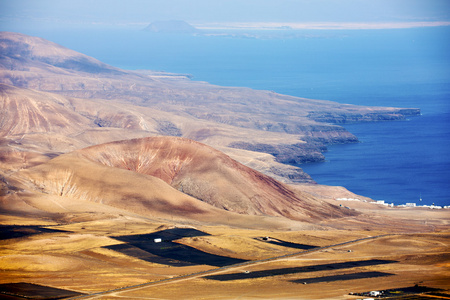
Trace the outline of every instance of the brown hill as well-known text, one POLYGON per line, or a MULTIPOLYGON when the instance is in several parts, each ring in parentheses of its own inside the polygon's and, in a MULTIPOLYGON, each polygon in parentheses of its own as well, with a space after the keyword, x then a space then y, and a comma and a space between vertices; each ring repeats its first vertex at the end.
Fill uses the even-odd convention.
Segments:
POLYGON ((91 147, 78 151, 84 157, 107 166, 115 167, 157 177, 184 193, 217 207, 242 214, 281 216, 299 220, 312 220, 330 216, 330 210, 334 211, 338 217, 346 215, 336 207, 324 202, 320 202, 312 197, 300 192, 295 192, 285 185, 271 178, 245 166, 233 160, 221 152, 200 143, 182 138, 166 137, 152 137, 154 138, 136 139, 110 143, 91 147))
POLYGON ((17 191, 13 193, 7 193, 2 203, 11 214, 44 216, 54 220, 66 220, 82 208, 86 211, 93 211, 93 204, 118 208, 154 220, 162 218, 188 222, 204 222, 252 227, 270 227, 301 226, 301 222, 289 225, 288 219, 271 217, 283 217, 302 222, 313 223, 329 218, 355 215, 355 213, 318 200, 299 191, 295 191, 271 178, 242 165, 215 149, 194 141, 175 137, 157 137, 116 142, 91 147, 60 156, 40 165, 17 172, 11 176, 8 189, 17 191))
POLYGON ((299 228, 308 224, 299 222, 293 222, 285 219, 262 216, 249 216, 221 210, 174 189, 158 178, 126 170, 115 169, 94 163, 76 154, 66 154, 43 164, 24 170, 9 177, 7 185, 1 181, 0 198, 1 218, 10 220, 16 218, 35 224, 41 222, 76 223, 94 221, 105 219, 114 222, 115 219, 127 218, 167 224, 175 223, 182 224, 218 224, 252 228, 299 228))

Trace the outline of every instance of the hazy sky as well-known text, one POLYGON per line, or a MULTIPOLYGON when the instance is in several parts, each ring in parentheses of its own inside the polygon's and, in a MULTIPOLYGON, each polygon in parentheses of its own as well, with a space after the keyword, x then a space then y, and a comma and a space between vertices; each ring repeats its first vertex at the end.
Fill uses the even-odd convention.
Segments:
POLYGON ((209 22, 344 22, 388 22, 433 21, 450 21, 450 0, 444 0, 0 0, 0 26, 15 24, 27 24, 31 22, 46 24, 75 24, 99 22, 106 23, 148 23, 159 20, 183 20, 194 23, 209 22))

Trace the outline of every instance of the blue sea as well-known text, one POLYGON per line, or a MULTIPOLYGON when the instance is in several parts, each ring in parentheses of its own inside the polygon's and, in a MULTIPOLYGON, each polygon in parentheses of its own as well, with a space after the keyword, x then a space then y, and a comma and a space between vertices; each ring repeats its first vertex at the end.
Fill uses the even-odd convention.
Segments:
POLYGON ((355 193, 391 203, 400 204, 415 202, 419 205, 450 205, 450 27, 426 28, 369 30, 316 30, 268 32, 254 32, 246 36, 199 36, 154 34, 135 29, 128 29, 23 31, 23 33, 39 36, 94 57, 106 63, 125 69, 148 69, 190 74, 197 80, 225 86, 240 86, 269 90, 296 96, 370 106, 412 107, 421 109, 423 115, 403 121, 343 125, 346 129, 358 137, 361 143, 329 146, 325 162, 300 165, 319 184, 343 186, 355 193))

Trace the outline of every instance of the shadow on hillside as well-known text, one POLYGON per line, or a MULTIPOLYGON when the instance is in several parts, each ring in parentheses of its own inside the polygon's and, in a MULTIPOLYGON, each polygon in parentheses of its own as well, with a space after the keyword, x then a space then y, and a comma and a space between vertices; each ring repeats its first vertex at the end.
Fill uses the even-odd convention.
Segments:
POLYGON ((225 274, 206 276, 205 278, 214 280, 225 281, 233 280, 250 279, 260 278, 265 277, 300 273, 304 273, 322 271, 336 270, 341 269, 345 269, 357 267, 362 267, 378 265, 385 264, 395 263, 397 261, 387 260, 365 260, 361 261, 356 261, 337 263, 324 264, 320 265, 316 265, 297 267, 276 269, 256 271, 252 272, 243 272, 237 273, 225 274))
POLYGON ((61 289, 45 286, 35 284, 20 282, 22 283, 16 283, 0 284, 0 299, 61 299, 65 298, 78 296, 83 295, 82 293, 61 289))
POLYGON ((297 249, 307 250, 315 248, 317 248, 317 246, 310 245, 304 244, 300 244, 296 243, 288 242, 281 240, 269 237, 259 237, 254 239, 261 241, 272 244, 285 247, 297 249))
POLYGON ((306 284, 317 283, 329 282, 349 280, 362 279, 382 277, 391 276, 396 275, 390 273, 371 271, 373 272, 363 272, 346 274, 338 275, 326 276, 313 278, 297 279, 291 282, 298 283, 306 284))
POLYGON ((24 237, 43 233, 70 232, 70 231, 59 230, 55 229, 47 228, 36 225, 0 225, 0 240, 4 240, 8 239, 24 237))
POLYGON ((147 234, 111 237, 125 243, 122 244, 107 246, 105 248, 109 249, 143 260, 155 263, 173 266, 208 265, 219 267, 245 262, 244 260, 211 254, 176 242, 174 241, 186 237, 190 237, 205 236, 210 234, 195 229, 185 228, 174 228, 147 234))

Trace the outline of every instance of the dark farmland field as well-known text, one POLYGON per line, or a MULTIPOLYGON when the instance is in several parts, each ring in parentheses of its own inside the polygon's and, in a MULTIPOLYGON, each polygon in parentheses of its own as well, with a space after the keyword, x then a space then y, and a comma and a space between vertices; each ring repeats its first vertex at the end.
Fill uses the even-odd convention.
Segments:
POLYGON ((60 299, 77 296, 82 294, 77 292, 61 289, 28 283, 20 282, 22 283, 18 283, 0 284, 0 299, 44 299, 42 300, 51 299, 60 299))
POLYGON ((173 266, 208 265, 219 267, 245 262, 246 260, 239 259, 207 253, 189 246, 178 243, 175 240, 187 237, 205 236, 210 234, 195 229, 185 228, 174 228, 147 234, 112 237, 125 243, 104 247, 112 250, 120 252, 126 255, 135 257, 139 259, 155 263, 173 266), (156 242, 155 239, 160 239, 161 241, 156 242))
POLYGON ((292 282, 296 283, 309 284, 315 283, 330 282, 348 280, 350 280, 372 278, 382 277, 396 275, 394 274, 382 272, 378 272, 374 271, 376 272, 363 272, 346 274, 338 275, 327 276, 312 278, 297 279, 292 281, 292 282))
POLYGON ((347 269, 352 268, 378 265, 394 263, 397 261, 389 260, 378 260, 373 260, 353 261, 349 262, 335 263, 308 266, 285 268, 267 270, 255 271, 247 273, 242 272, 238 273, 225 274, 206 276, 205 278, 214 280, 225 281, 233 280, 252 279, 273 276, 292 274, 313 272, 331 270, 347 269))
POLYGON ((259 237, 254 239, 276 245, 290 248, 307 250, 312 249, 318 247, 316 246, 304 244, 294 243, 281 240, 269 237, 259 237))
POLYGON ((8 239, 24 237, 44 233, 65 232, 69 231, 58 230, 56 229, 46 228, 42 226, 34 225, 0 225, 0 240, 4 240, 8 239))

